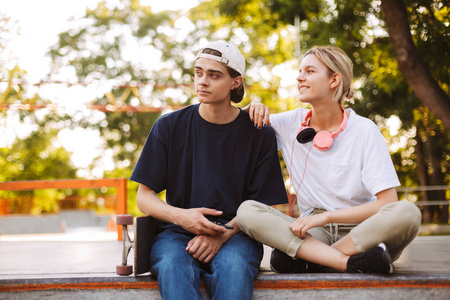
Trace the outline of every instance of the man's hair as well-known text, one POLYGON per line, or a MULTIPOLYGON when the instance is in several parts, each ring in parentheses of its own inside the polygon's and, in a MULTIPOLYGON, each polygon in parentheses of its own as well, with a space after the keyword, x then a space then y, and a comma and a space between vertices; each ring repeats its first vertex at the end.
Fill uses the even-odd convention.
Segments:
MULTIPOLYGON (((245 94, 244 83, 242 82, 240 86, 238 88, 231 90, 231 101, 235 103, 240 103, 242 100, 245 94)), ((220 51, 213 49, 209 48, 205 48, 202 52, 203 53, 217 56, 222 57, 222 53, 220 51)), ((235 78, 243 75, 239 73, 239 72, 227 66, 225 67, 227 68, 229 75, 233 78, 235 78)))

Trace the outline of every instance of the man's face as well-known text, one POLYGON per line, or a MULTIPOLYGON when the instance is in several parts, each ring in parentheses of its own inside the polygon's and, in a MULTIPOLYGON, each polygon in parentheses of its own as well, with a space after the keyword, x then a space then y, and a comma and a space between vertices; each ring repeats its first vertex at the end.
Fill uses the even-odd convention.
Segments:
POLYGON ((232 88, 237 88, 239 83, 239 79, 231 77, 226 67, 220 63, 206 58, 200 58, 196 60, 194 74, 194 82, 197 95, 200 103, 213 104, 215 103, 230 102, 230 96, 232 88))

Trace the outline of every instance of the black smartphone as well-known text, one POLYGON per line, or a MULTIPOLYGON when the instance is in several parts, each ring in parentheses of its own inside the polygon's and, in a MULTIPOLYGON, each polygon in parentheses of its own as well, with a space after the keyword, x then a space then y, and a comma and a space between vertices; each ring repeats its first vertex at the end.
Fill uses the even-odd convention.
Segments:
POLYGON ((211 221, 215 224, 221 226, 227 229, 231 229, 230 230, 234 229, 234 227, 215 221, 211 221))

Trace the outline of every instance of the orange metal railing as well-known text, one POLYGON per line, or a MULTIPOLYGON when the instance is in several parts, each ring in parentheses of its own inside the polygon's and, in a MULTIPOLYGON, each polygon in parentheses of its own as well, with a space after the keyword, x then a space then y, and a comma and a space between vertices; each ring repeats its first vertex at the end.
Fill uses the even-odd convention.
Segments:
MULTIPOLYGON (((75 179, 65 180, 48 180, 26 181, 4 182, 0 182, 0 190, 12 190, 19 191, 41 189, 74 189, 97 188, 109 187, 116 188, 117 199, 116 202, 116 214, 127 214, 127 178, 116 178, 114 179, 104 179, 82 180, 75 179)), ((118 240, 122 241, 122 234, 120 229, 119 231, 119 226, 117 226, 117 232, 118 240)))

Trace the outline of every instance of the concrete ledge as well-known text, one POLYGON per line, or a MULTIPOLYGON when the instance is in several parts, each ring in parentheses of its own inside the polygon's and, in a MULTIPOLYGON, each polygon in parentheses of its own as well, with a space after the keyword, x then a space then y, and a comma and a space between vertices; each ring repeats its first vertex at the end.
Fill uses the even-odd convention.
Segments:
MULTIPOLYGON (((447 274, 408 274, 381 276, 377 275, 359 274, 343 274, 339 273, 325 274, 321 273, 313 274, 277 274, 273 273, 269 274, 259 273, 255 281, 255 289, 294 289, 298 290, 309 289, 344 289, 379 288, 395 288, 448 289, 450 293, 450 276, 447 274)), ((148 276, 105 277, 59 278, 27 279, 14 279, 0 280, 0 292, 20 290, 24 291, 39 290, 72 289, 158 289, 157 279, 149 274, 148 276)))
POLYGON ((382 276, 378 275, 360 274, 345 274, 337 273, 325 274, 321 273, 313 274, 259 274, 255 283, 255 289, 266 289, 270 288, 277 289, 344 289, 375 288, 385 288, 389 287, 396 288, 443 288, 450 289, 450 276, 446 274, 409 274, 382 276))
MULTIPOLYGON (((352 299, 450 299, 450 276, 446 274, 406 274, 385 276, 358 274, 342 274, 338 273, 326 274, 268 274, 262 273, 257 276, 255 283, 255 291, 253 299, 299 299, 300 295, 306 299, 334 299, 344 297, 352 299)), ((16 279, 12 280, 0 280, 0 291, 4 299, 22 297, 48 297, 53 298, 75 296, 79 299, 101 299, 112 297, 116 299, 130 299, 130 295, 147 297, 145 299, 160 299, 157 282, 155 278, 150 275, 146 276, 79 278, 16 279)), ((205 291, 203 290, 204 297, 208 298, 205 291)))

